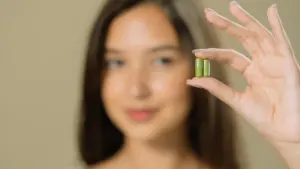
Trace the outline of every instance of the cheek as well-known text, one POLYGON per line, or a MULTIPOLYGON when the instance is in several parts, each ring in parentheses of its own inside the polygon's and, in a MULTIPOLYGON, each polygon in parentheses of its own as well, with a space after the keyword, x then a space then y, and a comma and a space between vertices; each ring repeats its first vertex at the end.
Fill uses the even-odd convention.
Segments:
POLYGON ((121 107, 124 102, 124 98, 125 94, 124 91, 126 91, 124 88, 124 84, 119 82, 125 80, 122 76, 113 74, 110 74, 110 76, 107 76, 103 82, 102 93, 102 98, 103 102, 107 115, 113 124, 122 131, 125 132, 121 129, 126 129, 127 127, 131 125, 125 120, 124 122, 124 119, 126 119, 125 115, 122 111, 121 107))
POLYGON ((153 92, 157 93, 161 93, 166 96, 169 97, 178 97, 179 95, 183 95, 187 93, 188 87, 186 84, 186 81, 187 79, 181 77, 175 78, 177 77, 173 77, 167 76, 169 77, 159 77, 153 80, 152 83, 152 88, 153 92))
POLYGON ((157 74, 156 78, 152 81, 152 90, 155 95, 161 99, 164 104, 165 104, 170 108, 178 110, 186 110, 190 105, 190 88, 186 83, 187 79, 190 78, 190 71, 187 67, 186 69, 182 68, 181 67, 180 71, 169 72, 165 74, 163 73, 162 73, 158 76, 157 74))
POLYGON ((121 84, 116 82, 117 78, 114 78, 114 76, 108 76, 104 79, 102 89, 102 97, 104 102, 114 101, 112 100, 117 99, 114 96, 121 91, 122 91, 122 85, 119 85, 121 84))
POLYGON ((101 95, 106 111, 107 112, 109 116, 111 116, 110 114, 117 111, 114 109, 117 109, 116 103, 123 103, 119 101, 121 100, 120 96, 123 96, 124 94, 124 84, 119 82, 123 80, 118 76, 107 76, 103 82, 102 91, 102 95, 101 95))
POLYGON ((181 68, 180 71, 169 72, 166 74, 161 73, 160 76, 156 76, 157 79, 152 81, 152 86, 153 96, 162 104, 163 108, 161 112, 157 121, 155 121, 156 125, 154 126, 158 127, 156 131, 159 132, 168 132, 172 130, 180 128, 185 122, 188 116, 191 106, 190 87, 186 84, 186 80, 190 77, 190 71, 181 68))
MULTIPOLYGON (((166 97, 173 98, 177 98, 183 96, 188 95, 190 87, 186 84, 186 81, 190 78, 191 72, 188 66, 184 64, 184 65, 174 68, 174 70, 170 71, 155 73, 151 81, 152 85, 153 92, 162 94, 166 97)), ((184 99, 186 98, 181 98, 184 99)))

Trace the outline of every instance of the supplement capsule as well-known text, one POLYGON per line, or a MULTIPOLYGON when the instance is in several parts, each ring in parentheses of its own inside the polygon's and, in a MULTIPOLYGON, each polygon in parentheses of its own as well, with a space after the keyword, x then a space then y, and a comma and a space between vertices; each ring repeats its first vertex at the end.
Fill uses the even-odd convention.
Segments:
POLYGON ((210 71, 210 61, 206 59, 204 59, 203 64, 203 76, 205 77, 210 76, 211 72, 210 71))
POLYGON ((202 77, 203 75, 203 68, 204 64, 203 59, 200 58, 196 58, 195 63, 195 76, 198 77, 202 77))

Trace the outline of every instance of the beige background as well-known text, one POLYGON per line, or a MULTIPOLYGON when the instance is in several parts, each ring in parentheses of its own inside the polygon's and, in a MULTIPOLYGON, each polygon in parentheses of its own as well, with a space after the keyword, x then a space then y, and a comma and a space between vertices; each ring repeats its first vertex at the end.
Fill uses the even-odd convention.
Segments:
MULTIPOLYGON (((78 107, 82 65, 84 49, 88 30, 103 0, 0 0, 0 169, 70 169, 74 167, 76 162, 75 125, 78 107)), ((239 120, 245 159, 248 169, 281 169, 285 168, 273 149, 259 137, 257 133, 242 120, 239 120)), ((267 0, 238 0, 241 4, 257 18, 266 24, 266 8, 274 2, 277 3, 286 28, 296 51, 300 52, 296 45, 300 43, 299 25, 295 24, 298 22, 300 1, 294 0, 275 1, 267 0)), ((206 0, 206 6, 211 7, 231 18, 227 9, 227 1, 221 0, 206 0)), ((244 51, 239 43, 223 33, 219 33, 225 46, 244 51)), ((245 84, 241 77, 231 70, 227 71, 234 87, 241 88, 245 84)))

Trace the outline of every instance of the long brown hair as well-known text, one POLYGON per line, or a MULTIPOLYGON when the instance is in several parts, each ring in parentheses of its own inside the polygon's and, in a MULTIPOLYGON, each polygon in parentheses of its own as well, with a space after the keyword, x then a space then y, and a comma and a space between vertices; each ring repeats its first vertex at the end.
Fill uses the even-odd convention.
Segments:
MULTIPOLYGON (((101 90, 104 67, 104 56, 107 33, 112 22, 115 18, 124 12, 142 3, 149 2, 154 2, 154 0, 108 0, 105 4, 94 24, 90 37, 87 50, 83 83, 82 100, 79 129, 79 148, 81 157, 87 165, 93 165, 103 161, 111 157, 119 150, 123 143, 123 135, 112 123, 106 113, 101 96, 101 90)), ((206 90, 193 88, 192 96, 193 104, 188 119, 188 130, 190 145, 200 159, 212 168, 221 169, 238 169, 239 165, 237 159, 235 143, 236 139, 235 122, 230 113, 226 112, 229 109, 221 101, 210 95, 206 90)), ((190 0, 156 0, 157 4, 161 6, 165 11, 177 32, 179 38, 182 44, 190 46, 191 49, 198 48, 219 47, 219 43, 215 35, 201 13, 197 13, 196 5, 190 0)), ((219 78, 224 78, 220 69, 213 70, 219 78)))

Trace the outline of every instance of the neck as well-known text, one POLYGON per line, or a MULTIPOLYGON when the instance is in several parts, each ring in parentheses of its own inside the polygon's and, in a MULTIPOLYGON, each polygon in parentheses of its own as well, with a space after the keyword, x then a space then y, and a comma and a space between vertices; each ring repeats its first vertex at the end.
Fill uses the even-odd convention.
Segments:
POLYGON ((185 131, 176 132, 168 135, 165 135, 156 140, 148 141, 129 138, 125 138, 125 143, 123 148, 120 153, 120 155, 128 167, 134 169, 138 168, 149 169, 182 169, 180 168, 190 169, 199 168, 199 161, 196 156, 191 149, 189 145, 188 138, 185 131))

